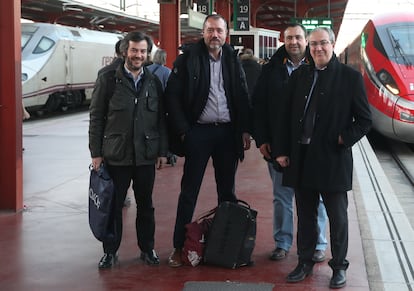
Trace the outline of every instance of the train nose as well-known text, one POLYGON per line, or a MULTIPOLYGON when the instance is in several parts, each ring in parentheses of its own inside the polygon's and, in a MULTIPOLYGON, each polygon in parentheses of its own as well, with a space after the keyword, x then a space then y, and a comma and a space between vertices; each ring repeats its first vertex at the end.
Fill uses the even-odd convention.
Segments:
POLYGON ((28 66, 22 63, 22 74, 21 72, 22 83, 26 82, 26 81, 31 79, 35 74, 36 72, 28 66))
POLYGON ((400 97, 395 104, 395 107, 393 119, 393 129, 396 136, 400 139, 406 142, 414 143, 414 137, 412 133, 414 121, 414 102, 410 100, 414 100, 414 95, 407 95, 409 96, 400 97))

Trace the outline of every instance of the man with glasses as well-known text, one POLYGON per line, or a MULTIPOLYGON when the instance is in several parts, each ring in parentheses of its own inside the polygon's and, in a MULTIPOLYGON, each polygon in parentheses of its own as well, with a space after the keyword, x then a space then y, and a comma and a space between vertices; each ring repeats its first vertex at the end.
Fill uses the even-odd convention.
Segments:
MULTIPOLYGON (((275 243, 275 247, 269 257, 272 260, 279 261, 285 259, 292 245, 293 239, 293 204, 294 190, 293 188, 282 185, 283 171, 273 158, 270 144, 279 142, 280 141, 271 139, 271 127, 275 121, 275 117, 280 107, 277 103, 281 100, 281 96, 285 91, 287 82, 291 73, 301 65, 309 63, 311 60, 307 46, 306 34, 306 30, 301 24, 295 23, 290 23, 286 28, 284 32, 284 40, 285 44, 279 48, 268 63, 264 65, 253 94, 254 130, 254 137, 256 144, 267 163, 269 172, 273 186, 273 236, 275 243)), ((314 262, 321 262, 325 260, 325 250, 327 246, 326 231, 327 215, 322 199, 318 211, 318 223, 319 235, 313 258, 314 262)))
POLYGON ((272 150, 277 156, 276 160, 284 169, 284 184, 294 188, 298 217, 297 247, 298 251, 298 265, 287 277, 287 282, 300 282, 312 273, 314 263, 312 259, 318 234, 317 227, 317 212, 320 192, 326 208, 330 225, 330 236, 332 259, 328 262, 333 271, 329 288, 343 288, 346 284, 346 273, 349 263, 346 258, 348 246, 348 221, 347 212, 348 202, 347 191, 352 190, 352 175, 353 169, 352 146, 370 130, 372 124, 370 111, 361 74, 353 69, 339 62, 334 53, 335 35, 331 29, 319 26, 310 33, 308 39, 310 50, 314 63, 302 66, 291 74, 288 85, 277 127, 273 128, 273 138, 281 142, 272 144, 272 150))

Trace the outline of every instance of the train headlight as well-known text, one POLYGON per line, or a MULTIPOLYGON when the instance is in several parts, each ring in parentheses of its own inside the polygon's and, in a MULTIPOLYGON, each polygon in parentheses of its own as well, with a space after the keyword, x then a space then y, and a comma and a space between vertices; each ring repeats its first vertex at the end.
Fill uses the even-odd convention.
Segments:
POLYGON ((399 94, 399 90, 396 83, 391 75, 385 70, 382 70, 377 73, 377 76, 380 81, 392 94, 397 95, 399 94))
POLYGON ((21 78, 22 82, 26 81, 28 79, 28 75, 26 73, 22 73, 21 76, 21 78))
POLYGON ((400 119, 404 121, 414 123, 414 115, 411 114, 406 112, 401 112, 400 115, 400 119))
POLYGON ((395 106, 395 111, 394 118, 398 119, 405 122, 414 123, 414 104, 411 100, 401 97, 400 97, 396 103, 395 106))

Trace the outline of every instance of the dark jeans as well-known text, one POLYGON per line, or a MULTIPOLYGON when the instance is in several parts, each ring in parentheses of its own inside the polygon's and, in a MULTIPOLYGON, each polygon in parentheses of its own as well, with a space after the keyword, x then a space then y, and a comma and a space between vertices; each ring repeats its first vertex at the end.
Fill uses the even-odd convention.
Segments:
POLYGON ((231 124, 223 124, 219 125, 195 125, 186 135, 184 143, 185 149, 185 160, 183 174, 181 182, 181 192, 179 196, 173 242, 175 248, 183 248, 185 237, 185 225, 191 221, 193 216, 198 196, 204 175, 206 167, 210 157, 212 158, 217 188, 218 199, 218 203, 225 201, 236 201, 235 191, 234 187, 235 183, 235 177, 238 161, 234 137, 234 131, 231 124))
POLYGON ((155 165, 133 166, 114 166, 108 165, 108 170, 114 182, 115 192, 115 213, 116 237, 114 241, 107 241, 103 242, 103 248, 105 253, 116 253, 120 246, 122 235, 122 211, 125 199, 132 179, 132 187, 137 205, 136 226, 137 239, 139 248, 144 252, 150 252, 154 247, 154 241, 155 225, 154 210, 152 200, 152 194, 155 176, 155 165))

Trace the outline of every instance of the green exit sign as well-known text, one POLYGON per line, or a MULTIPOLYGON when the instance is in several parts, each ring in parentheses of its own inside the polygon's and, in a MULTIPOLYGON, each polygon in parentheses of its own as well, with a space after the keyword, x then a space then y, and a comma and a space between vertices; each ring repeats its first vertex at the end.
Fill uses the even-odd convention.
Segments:
POLYGON ((292 17, 291 22, 298 23, 302 24, 306 29, 308 31, 310 31, 317 27, 328 27, 332 29, 333 25, 333 21, 332 18, 293 18, 292 17))

